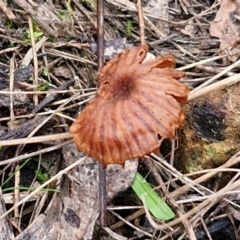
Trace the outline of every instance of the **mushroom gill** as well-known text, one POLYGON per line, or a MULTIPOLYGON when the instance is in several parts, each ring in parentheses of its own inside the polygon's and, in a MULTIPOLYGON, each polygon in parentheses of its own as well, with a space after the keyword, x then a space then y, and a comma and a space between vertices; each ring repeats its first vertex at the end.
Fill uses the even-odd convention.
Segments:
POLYGON ((184 76, 184 73, 171 68, 175 65, 175 59, 172 55, 160 56, 153 60, 144 61, 148 50, 147 45, 142 45, 130 50, 126 50, 115 58, 109 61, 102 69, 99 74, 99 87, 96 98, 80 113, 75 121, 70 128, 70 131, 73 135, 74 141, 78 150, 83 152, 101 162, 104 167, 108 164, 115 163, 123 165, 126 160, 144 156, 160 146, 163 139, 168 138, 175 139, 175 129, 182 126, 184 118, 184 114, 181 108, 180 104, 186 102, 189 90, 187 86, 177 81, 184 76))

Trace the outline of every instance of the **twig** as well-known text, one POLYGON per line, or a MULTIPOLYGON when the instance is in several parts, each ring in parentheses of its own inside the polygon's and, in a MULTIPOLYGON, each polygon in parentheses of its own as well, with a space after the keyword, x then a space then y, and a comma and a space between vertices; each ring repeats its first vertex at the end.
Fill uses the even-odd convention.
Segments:
MULTIPOLYGON (((14 236, 14 232, 11 224, 7 216, 6 217, 0 220, 1 230, 1 239, 7 239, 11 240, 15 239, 14 236)), ((1 189, 0 190, 0 215, 4 214, 6 212, 6 208, 3 196, 1 189)))
POLYGON ((97 37, 98 49, 98 68, 99 72, 102 68, 104 63, 104 20, 103 16, 104 12, 104 0, 101 0, 97 1, 97 20, 98 26, 97 31, 98 39, 97 37))
POLYGON ((122 217, 118 214, 111 210, 110 211, 110 212, 126 224, 134 229, 139 232, 149 237, 153 238, 153 235, 145 231, 140 228, 136 227, 135 225, 128 221, 127 221, 122 217))
MULTIPOLYGON (((37 57, 36 48, 34 34, 32 20, 30 16, 28 18, 29 29, 31 41, 33 55, 34 71, 34 84, 37 88, 38 84, 38 59, 37 57)), ((34 101, 36 107, 38 104, 38 95, 34 95, 34 101)))
MULTIPOLYGON (((56 94, 55 91, 49 91, 48 93, 41 103, 36 106, 35 107, 32 111, 31 113, 34 114, 38 112, 45 106, 49 103, 55 100, 57 96, 57 92, 56 94)), ((65 83, 54 90, 63 90, 63 89, 68 87, 69 86, 76 81, 75 80, 76 79, 70 80, 65 83)))
MULTIPOLYGON (((146 158, 144 162, 152 173, 155 179, 161 188, 162 188, 163 192, 167 194, 167 189, 163 183, 162 179, 152 161, 148 158, 146 158)), ((183 224, 190 238, 190 239, 195 240, 196 238, 195 234, 194 233, 192 225, 188 220, 189 219, 185 219, 184 221, 183 219, 183 224)), ((174 199, 173 197, 168 198, 168 199, 171 204, 177 212, 177 213, 180 219, 183 215, 179 206, 174 199)), ((144 207, 146 214, 151 225, 156 229, 158 229, 158 225, 159 224, 155 223, 150 214, 146 208, 146 204, 144 204, 144 207)), ((174 145, 172 145, 172 152, 171 157, 174 156, 174 145)), ((174 142, 174 140, 171 141, 174 142)), ((142 202, 144 203, 144 201, 142 202)))
POLYGON ((219 78, 227 73, 238 66, 239 66, 240 62, 240 60, 237 61, 231 65, 227 67, 221 72, 214 76, 210 79, 194 89, 192 92, 195 93, 200 90, 204 87, 215 81, 219 78))
POLYGON ((13 93, 14 79, 14 67, 15 53, 12 58, 10 60, 10 80, 9 84, 10 98, 10 117, 11 121, 14 121, 15 117, 14 118, 13 103, 14 101, 12 91, 13 93))
POLYGON ((1 214, 0 219, 4 218, 6 216, 16 208, 21 205, 27 201, 37 193, 52 182, 56 180, 61 178, 63 174, 65 174, 76 166, 78 165, 86 159, 88 157, 83 157, 71 165, 60 171, 55 175, 47 181, 45 182, 41 185, 39 187, 24 198, 18 202, 12 207, 2 215, 1 214))
POLYGON ((38 155, 43 154, 57 150, 63 148, 64 146, 69 144, 72 143, 72 140, 67 140, 69 141, 66 141, 57 145, 51 147, 45 148, 41 150, 26 154, 25 154, 15 157, 8 159, 9 160, 0 161, 0 166, 15 163, 13 162, 18 162, 22 160, 26 160, 27 159, 38 155))
POLYGON ((0 146, 8 146, 24 144, 40 143, 49 141, 60 140, 70 138, 72 138, 72 136, 71 134, 67 132, 67 133, 54 134, 50 135, 43 136, 39 136, 27 138, 14 139, 10 140, 6 140, 0 141, 0 146))
MULTIPOLYGON (((13 130, 9 130, 9 131, 0 135, 0 146, 5 146, 3 140, 8 140, 12 139, 11 142, 14 138, 16 140, 20 138, 24 138, 25 137, 32 131, 42 122, 43 122, 46 117, 34 117, 36 118, 27 121, 18 127, 14 128, 13 130)), ((21 144, 23 142, 17 141, 21 144)), ((11 121, 13 121, 12 118, 11 121)), ((5 145, 8 146, 10 145, 5 145)), ((13 145, 15 145, 14 143, 13 145)))
POLYGON ((138 0, 137 3, 138 16, 139 20, 140 36, 140 40, 142 45, 146 44, 145 43, 145 31, 144 31, 145 29, 143 17, 142 7, 141 0, 138 0))
POLYGON ((232 76, 217 82, 211 84, 205 87, 201 88, 196 91, 191 91, 189 95, 188 100, 190 101, 207 94, 213 91, 217 91, 218 90, 223 89, 234 84, 235 84, 240 81, 240 74, 236 74, 232 76))

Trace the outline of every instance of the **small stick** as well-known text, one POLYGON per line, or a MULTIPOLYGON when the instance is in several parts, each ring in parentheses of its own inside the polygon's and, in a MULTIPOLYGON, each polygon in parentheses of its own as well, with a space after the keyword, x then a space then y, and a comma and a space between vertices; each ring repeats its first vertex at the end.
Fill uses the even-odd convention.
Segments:
POLYGON ((137 0, 137 5, 138 15, 139 23, 140 33, 140 37, 141 45, 144 45, 145 43, 145 28, 143 16, 142 7, 141 0, 137 0))
POLYGON ((98 71, 100 71, 102 69, 104 61, 104 35, 103 24, 104 20, 103 16, 104 12, 104 0, 101 0, 97 1, 97 36, 98 51, 97 49, 98 57, 98 71))
MULTIPOLYGON (((13 139, 1 140, 0 138, 0 146, 2 147, 6 146, 10 146, 24 144, 41 143, 45 142, 56 141, 65 139, 72 138, 72 133, 71 135, 68 131, 67 133, 49 134, 51 135, 38 136, 26 138, 27 137, 13 139)), ((26 133, 29 134, 29 132, 26 133)), ((5 135, 7 135, 6 133, 5 135)), ((14 136, 13 134, 12 136, 14 136)), ((32 132, 32 129, 31 130, 32 132)))
MULTIPOLYGON (((98 53, 98 70, 99 72, 102 68, 104 63, 104 35, 103 24, 104 20, 103 16, 104 12, 104 0, 98 0, 97 3, 97 22, 98 26, 97 31, 98 53)), ((99 220, 100 218, 100 225, 104 227, 105 225, 106 227, 106 171, 104 167, 99 163, 99 199, 100 215, 99 220)))

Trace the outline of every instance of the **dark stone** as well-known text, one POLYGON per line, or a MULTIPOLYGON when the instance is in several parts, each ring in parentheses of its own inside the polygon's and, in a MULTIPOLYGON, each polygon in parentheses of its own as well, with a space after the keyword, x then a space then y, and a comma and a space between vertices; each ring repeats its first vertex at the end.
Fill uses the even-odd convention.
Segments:
POLYGON ((76 213, 71 209, 68 208, 66 211, 66 213, 64 213, 64 217, 66 221, 70 224, 70 226, 77 228, 79 228, 81 220, 80 219, 76 213))
POLYGON ((205 102, 200 105, 195 104, 191 109, 189 115, 187 116, 190 116, 190 120, 197 136, 199 138, 205 139, 208 143, 225 140, 224 134, 223 133, 227 126, 225 123, 225 113, 219 109, 215 106, 207 102, 205 102))

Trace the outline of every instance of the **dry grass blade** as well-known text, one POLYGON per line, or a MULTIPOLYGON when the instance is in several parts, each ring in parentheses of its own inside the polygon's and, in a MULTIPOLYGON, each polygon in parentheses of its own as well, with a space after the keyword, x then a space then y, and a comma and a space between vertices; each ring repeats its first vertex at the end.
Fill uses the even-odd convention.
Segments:
POLYGON ((50 152, 63 148, 64 146, 71 143, 73 141, 67 141, 60 144, 56 144, 58 145, 52 147, 46 148, 43 149, 32 153, 20 155, 21 156, 14 157, 7 160, 1 161, 0 162, 0 166, 9 164, 17 162, 23 160, 39 155, 50 152))
POLYGON ((63 170, 59 171, 56 175, 52 177, 47 181, 41 185, 36 189, 33 191, 27 196, 18 202, 12 207, 8 210, 2 215, 1 214, 0 219, 4 218, 6 216, 10 213, 16 208, 22 204, 26 202, 32 197, 40 191, 45 187, 49 185, 52 182, 58 180, 62 177, 62 175, 67 173, 70 170, 76 166, 80 163, 84 161, 87 157, 84 157, 80 159, 73 164, 67 167, 63 170))
POLYGON ((140 0, 137 1, 138 17, 139 21, 140 35, 140 39, 141 45, 145 45, 146 44, 145 41, 145 26, 143 18, 142 5, 142 1, 140 0))
POLYGON ((189 101, 193 100, 197 98, 208 94, 212 92, 213 91, 215 91, 226 88, 227 87, 235 84, 239 82, 240 80, 240 74, 236 74, 232 76, 225 79, 219 81, 215 83, 213 83, 198 90, 190 92, 189 97, 189 101))
MULTIPOLYGON (((228 185, 216 192, 214 192, 205 199, 195 207, 178 218, 162 226, 158 226, 159 231, 160 230, 164 230, 185 221, 186 220, 191 219, 192 215, 196 217, 201 215, 198 214, 202 214, 202 212, 207 206, 211 206, 219 201, 219 199, 223 198, 228 192, 234 189, 238 186, 240 180, 239 179, 235 181, 235 182, 228 185)), ((177 173, 177 172, 175 169, 176 174, 179 174, 179 179, 185 180, 190 183, 191 181, 191 184, 187 184, 182 187, 182 188, 175 190, 175 192, 168 194, 172 197, 173 197, 177 196, 173 193, 177 192, 179 194, 184 194, 185 191, 191 188, 193 188, 196 192, 197 188, 195 186, 200 182, 210 178, 212 176, 216 174, 216 172, 209 172, 194 181, 190 180, 191 179, 187 180, 181 173, 177 173)), ((239 157, 239 153, 237 153, 234 157, 230 159, 227 165, 233 165, 239 162, 240 158, 239 157)), ((166 165, 171 169, 172 167, 163 160, 162 164, 166 165)), ((158 158, 160 161, 160 158, 155 155, 154 158, 158 158)), ((172 169, 170 172, 173 173, 172 169)), ((220 167, 218 168, 220 168, 224 166, 224 165, 220 167)), ((226 201, 228 201, 227 198, 226 201)))
POLYGON ((58 134, 55 134, 43 136, 39 136, 27 138, 24 138, 0 141, 0 146, 6 146, 19 145, 23 144, 38 143, 52 141, 62 140, 65 139, 72 138, 72 135, 69 133, 62 133, 58 134))
POLYGON ((165 226, 159 226, 161 230, 166 229, 166 228, 167 227, 171 227, 180 223, 186 220, 192 216, 195 215, 195 216, 200 213, 202 209, 211 204, 215 203, 226 194, 228 193, 226 192, 233 190, 239 186, 240 182, 240 180, 238 180, 231 185, 232 186, 227 186, 223 188, 215 193, 211 195, 205 200, 196 207, 192 209, 185 214, 179 218, 175 219, 175 220, 168 223, 167 223, 165 228, 165 226))
POLYGON ((240 64, 240 60, 238 60, 238 61, 225 68, 224 70, 210 79, 204 83, 202 84, 198 87, 193 90, 193 92, 197 92, 198 91, 204 87, 208 85, 217 80, 217 79, 225 74, 231 70, 235 68, 240 64))

